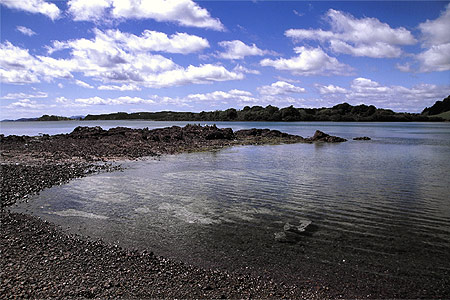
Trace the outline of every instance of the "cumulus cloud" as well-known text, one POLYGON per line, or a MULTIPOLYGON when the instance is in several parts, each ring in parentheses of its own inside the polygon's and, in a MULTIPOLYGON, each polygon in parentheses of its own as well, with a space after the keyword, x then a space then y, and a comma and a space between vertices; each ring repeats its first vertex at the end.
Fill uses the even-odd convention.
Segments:
POLYGON ((324 95, 333 94, 343 94, 347 93, 347 90, 344 88, 330 84, 331 85, 322 85, 316 84, 316 88, 318 89, 320 94, 324 95))
POLYGON ((38 76, 40 75, 34 67, 39 64, 38 60, 29 54, 28 50, 17 47, 7 41, 0 44, 0 76, 1 82, 6 83, 21 84, 30 83, 34 83, 39 82, 38 76))
POLYGON ((17 26, 16 29, 18 31, 25 35, 30 36, 32 36, 36 34, 34 31, 29 28, 22 26, 17 26))
POLYGON ((284 81, 278 81, 269 85, 262 86, 258 88, 257 89, 260 94, 267 95, 285 95, 295 93, 302 93, 306 92, 306 88, 298 87, 284 81))
POLYGON ((225 67, 219 65, 207 64, 196 66, 191 65, 186 68, 178 68, 158 74, 154 76, 148 76, 147 81, 147 85, 155 87, 165 87, 177 85, 183 85, 192 83, 197 84, 208 83, 220 81, 236 80, 240 80, 244 78, 243 73, 236 73, 232 71, 228 71, 225 67))
POLYGON ((445 11, 441 13, 441 14, 437 19, 433 20, 427 20, 426 22, 422 23, 418 26, 421 31, 425 46, 430 46, 443 44, 450 43, 450 4, 448 4, 445 11))
POLYGON ((124 85, 117 86, 119 85, 104 85, 98 86, 98 89, 101 90, 107 90, 124 91, 137 91, 141 90, 141 88, 135 85, 131 84, 124 84, 124 85))
POLYGON ((28 98, 47 98, 48 96, 48 94, 44 92, 37 92, 33 94, 19 93, 10 93, 0 98, 3 99, 9 99, 7 100, 14 99, 18 99, 23 98, 21 99, 28 98))
POLYGON ((12 9, 20 10, 25 11, 31 13, 39 13, 45 15, 53 20, 57 19, 60 15, 60 10, 55 4, 51 3, 41 0, 0 0, 0 4, 12 9))
POLYGON ((448 95, 449 86, 439 86, 432 84, 420 84, 409 88, 404 86, 394 85, 388 86, 367 78, 358 77, 354 79, 351 83, 348 89, 332 85, 315 85, 324 98, 330 97, 334 97, 354 105, 365 103, 374 105, 378 107, 392 109, 396 111, 401 111, 420 112, 426 106, 432 105, 436 100, 441 99, 448 95))
POLYGON ((58 96, 55 100, 56 103, 65 104, 70 103, 71 101, 65 97, 63 96, 59 97, 58 96))
POLYGON ((246 44, 239 40, 235 40, 231 41, 224 41, 217 43, 226 50, 218 54, 218 57, 225 59, 230 59, 234 60, 246 58, 244 57, 248 56, 260 56, 268 54, 271 54, 271 51, 259 49, 254 43, 250 46, 246 44))
POLYGON ((80 21, 99 21, 105 18, 120 19, 153 19, 160 22, 174 22, 184 26, 204 28, 223 31, 224 27, 220 20, 211 17, 210 13, 193 1, 189 0, 174 0, 170 1, 162 0, 143 1, 139 0, 70 0, 68 3, 68 10, 75 20, 80 21))
POLYGON ((244 74, 252 74, 257 75, 261 73, 257 70, 249 69, 243 66, 238 64, 233 69, 234 72, 244 74))
POLYGON ((101 20, 105 18, 106 10, 111 7, 113 1, 107 0, 69 0, 67 3, 68 11, 72 16, 75 21, 97 21, 101 20))
POLYGON ((396 28, 391 28, 388 24, 380 22, 377 18, 364 18, 358 19, 351 15, 333 9, 329 9, 325 16, 325 20, 331 25, 331 31, 325 31, 321 29, 290 29, 285 32, 285 35, 291 38, 296 42, 304 40, 317 40, 323 42, 328 41, 332 50, 337 53, 349 54, 355 56, 366 56, 376 58, 389 58, 398 57, 403 53, 399 46, 415 44, 417 42, 410 31, 402 27, 396 28))
MULTIPOLYGON (((209 47, 209 44, 207 40, 203 38, 185 33, 178 33, 168 36, 167 34, 160 32, 148 30, 144 30, 140 36, 129 33, 125 33, 118 30, 109 30, 102 32, 101 30, 95 29, 96 40, 101 41, 106 44, 120 47, 125 50, 135 52, 144 52, 148 51, 187 54, 197 52, 209 47)), ((49 48, 49 53, 65 47, 70 47, 70 42, 68 43, 55 42, 53 47, 49 48)))
POLYGON ((78 103, 86 105, 112 105, 133 104, 153 104, 154 102, 153 100, 149 99, 145 99, 138 97, 131 97, 127 96, 115 98, 106 98, 106 99, 96 96, 95 97, 85 98, 78 98, 74 100, 77 104, 78 103))
POLYGON ((227 92, 221 91, 216 91, 208 93, 200 94, 190 94, 184 98, 187 101, 209 101, 214 102, 234 100, 235 101, 242 101, 246 102, 255 100, 250 92, 241 90, 234 89, 227 92))
POLYGON ((444 71, 450 70, 450 4, 448 4, 445 11, 435 20, 427 20, 426 22, 419 24, 419 29, 421 30, 423 42, 422 46, 426 49, 415 57, 420 65, 419 69, 421 72, 444 71))
POLYGON ((75 80, 75 84, 82 87, 91 89, 95 88, 93 86, 87 83, 80 80, 75 80))
POLYGON ((421 65, 419 70, 423 72, 442 71, 446 71, 450 70, 450 43, 446 43, 448 44, 434 45, 428 49, 421 53, 416 56, 421 65))
POLYGON ((94 32, 95 36, 91 39, 84 38, 65 41, 54 41, 48 49, 49 55, 63 49, 69 49, 69 57, 56 59, 50 56, 33 56, 29 54, 28 50, 17 47, 8 42, 1 44, 0 53, 0 70, 3 82, 20 84, 38 82, 42 79, 49 81, 55 78, 73 78, 73 73, 78 72, 89 78, 106 83, 116 83, 115 86, 130 86, 163 87, 195 83, 207 83, 219 81, 244 79, 244 72, 230 71, 221 65, 208 64, 184 67, 176 64, 170 59, 158 54, 152 54, 149 50, 177 53, 189 53, 208 46, 208 42, 202 38, 185 34, 176 34, 169 37, 162 33, 147 31, 140 36, 125 34, 117 30, 111 30, 104 32, 95 28, 94 32))
POLYGON ((37 103, 36 101, 28 99, 22 99, 10 104, 5 108, 14 109, 20 108, 35 109, 45 107, 45 105, 37 103))
POLYGON ((289 71, 295 75, 301 75, 305 76, 314 75, 346 75, 352 71, 351 67, 339 62, 336 58, 328 56, 320 47, 315 48, 297 47, 294 49, 298 56, 287 59, 281 58, 275 60, 269 59, 264 59, 259 62, 263 66, 271 66, 278 70, 282 70, 289 71))

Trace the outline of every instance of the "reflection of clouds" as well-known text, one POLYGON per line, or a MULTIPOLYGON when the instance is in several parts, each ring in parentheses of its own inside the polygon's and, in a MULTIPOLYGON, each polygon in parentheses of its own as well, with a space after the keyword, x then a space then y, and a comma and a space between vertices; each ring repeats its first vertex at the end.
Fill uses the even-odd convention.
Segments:
POLYGON ((80 217, 94 219, 108 219, 108 217, 102 215, 86 212, 73 209, 67 209, 67 210, 52 212, 48 212, 51 214, 52 214, 64 217, 80 217))
POLYGON ((190 205, 186 207, 178 204, 174 204, 165 202, 161 204, 158 208, 159 210, 163 210, 168 212, 172 214, 177 218, 185 222, 193 224, 219 224, 222 222, 217 219, 212 219, 217 215, 213 212, 211 217, 209 217, 210 213, 206 206, 202 211, 198 211, 199 207, 195 207, 195 202, 193 206, 190 205))

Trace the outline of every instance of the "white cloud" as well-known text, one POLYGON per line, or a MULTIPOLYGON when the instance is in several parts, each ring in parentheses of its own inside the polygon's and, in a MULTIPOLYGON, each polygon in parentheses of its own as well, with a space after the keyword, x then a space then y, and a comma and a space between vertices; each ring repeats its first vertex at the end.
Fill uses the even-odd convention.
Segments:
POLYGON ((75 84, 82 87, 91 89, 95 88, 93 86, 87 83, 80 80, 75 80, 75 84))
POLYGON ((62 89, 63 87, 64 89, 64 85, 62 83, 58 83, 58 85, 57 86, 62 89))
POLYGON ((282 70, 289 71, 296 75, 308 76, 311 75, 346 75, 351 71, 351 67, 339 62, 336 58, 328 56, 320 47, 316 48, 297 47, 294 49, 298 56, 287 59, 281 58, 275 60, 265 59, 259 63, 263 66, 271 66, 278 70, 282 70))
POLYGON ((29 28, 22 26, 17 26, 16 29, 18 31, 25 35, 30 36, 32 36, 36 34, 34 31, 29 28))
POLYGON ((80 21, 98 21, 109 18, 118 19, 153 19, 160 22, 174 22, 184 26, 204 28, 222 31, 224 30, 224 26, 218 19, 212 18, 210 14, 206 9, 202 8, 196 3, 190 0, 171 0, 173 1, 159 0, 144 1, 138 0, 70 0, 68 3, 68 10, 75 20, 80 21))
POLYGON ((243 66, 238 64, 233 69, 233 71, 237 73, 248 74, 252 74, 257 75, 261 73, 257 70, 249 69, 243 66))
POLYGON ((104 33, 96 28, 95 33, 97 39, 105 41, 107 43, 118 45, 123 49, 134 52, 139 52, 154 51, 172 53, 178 53, 185 54, 197 52, 209 47, 209 44, 207 40, 203 38, 185 33, 178 33, 168 36, 164 33, 150 30, 146 30, 139 36, 128 33, 124 33, 118 30, 108 30, 104 33))
POLYGON ((220 104, 229 106, 240 107, 248 105, 261 105, 265 106, 270 105, 284 106, 295 105, 303 102, 303 99, 296 98, 288 96, 285 94, 277 94, 272 95, 266 94, 255 97, 251 92, 243 90, 234 89, 227 91, 214 91, 207 93, 190 94, 182 97, 162 97, 154 95, 150 98, 154 99, 159 104, 166 104, 180 106, 190 106, 191 103, 208 102, 209 105, 216 106, 220 104))
POLYGON ((147 44, 141 39, 148 40, 143 36, 139 37, 112 30, 105 33, 99 30, 94 30, 95 35, 94 39, 81 39, 66 41, 53 41, 53 46, 48 49, 49 53, 64 49, 70 49, 71 58, 65 60, 61 59, 57 60, 49 57, 44 58, 38 57, 49 65, 55 65, 59 67, 65 66, 65 70, 72 72, 82 72, 85 77, 90 77, 101 82, 113 82, 130 86, 163 87, 195 83, 208 83, 216 81, 234 80, 244 78, 243 72, 229 71, 223 66, 208 64, 197 66, 180 67, 171 60, 163 56, 148 53, 149 48, 165 49, 174 52, 187 52, 194 51, 208 45, 207 41, 195 36, 184 34, 175 34, 170 37, 156 32, 147 31, 153 44, 147 44), (157 38, 162 38, 168 45, 157 47, 157 38))
POLYGON ((445 11, 441 15, 441 16, 434 20, 427 20, 426 22, 419 24, 419 28, 422 32, 423 46, 426 49, 415 57, 420 64, 419 71, 423 72, 442 71, 450 70, 450 4, 448 4, 445 11))
POLYGON ((302 93, 306 92, 306 88, 298 87, 284 81, 278 81, 270 85, 262 86, 258 88, 257 89, 260 94, 267 95, 285 95, 295 93, 302 93))
POLYGON ((5 108, 12 109, 20 108, 35 109, 44 107, 46 106, 42 104, 38 104, 36 101, 28 99, 22 99, 18 101, 10 104, 5 108))
POLYGON ((44 92, 38 92, 34 94, 16 93, 10 93, 0 98, 3 99, 18 99, 23 98, 21 99, 28 98, 47 98, 48 96, 48 94, 44 92))
POLYGON ((135 85, 131 84, 126 84, 128 85, 123 85, 119 86, 115 85, 102 85, 97 88, 100 90, 107 90, 126 91, 137 91, 141 90, 141 88, 135 85))
POLYGON ((217 43, 226 50, 220 54, 219 52, 218 57, 225 59, 230 59, 234 60, 238 59, 242 59, 246 56, 260 56, 268 54, 271 54, 271 51, 259 49, 254 43, 250 46, 246 44, 239 40, 235 40, 231 41, 224 41, 217 43))
POLYGON ((105 18, 106 9, 110 8, 112 1, 110 0, 69 0, 67 3, 68 8, 68 12, 72 15, 75 21, 99 21, 105 18))
POLYGON ((322 85, 316 84, 316 86, 318 89, 320 94, 324 95, 333 94, 343 94, 347 93, 347 90, 344 88, 337 86, 331 84, 326 86, 322 85))
POLYGON ((403 64, 398 63, 395 65, 396 69, 400 70, 402 72, 411 72, 412 70, 411 63, 407 62, 403 64))
POLYGON ((6 83, 20 84, 29 83, 34 83, 39 82, 39 75, 33 68, 38 62, 34 57, 29 54, 28 50, 17 47, 7 41, 4 43, 0 44, 0 76, 1 82, 6 83))
POLYGON ((41 0, 0 0, 0 4, 12 9, 22 10, 31 13, 38 13, 43 14, 53 20, 57 19, 60 15, 60 10, 55 4, 51 3, 41 0))
POLYGON ((66 104, 71 102, 70 100, 63 96, 59 97, 58 96, 55 100, 55 102, 62 104, 66 104))
POLYGON ((379 42, 371 44, 361 45, 357 46, 353 46, 345 42, 338 40, 331 40, 330 43, 331 48, 334 52, 352 55, 355 56, 365 56, 377 58, 390 58, 399 57, 402 53, 401 49, 398 47, 390 45, 385 43, 379 42))
POLYGON ((325 31, 321 29, 290 29, 285 32, 285 35, 291 38, 295 41, 310 40, 317 40, 322 42, 329 41, 332 50, 337 53, 349 54, 355 56, 366 56, 376 58, 389 58, 398 57, 403 53, 399 46, 406 45, 411 45, 417 42, 410 31, 402 27, 396 28, 391 28, 388 24, 380 22, 377 18, 364 18, 358 19, 349 14, 332 9, 330 9, 326 14, 325 20, 331 25, 331 31, 325 31))
POLYGON ((329 97, 336 97, 353 105, 358 105, 363 103, 369 105, 374 105, 380 108, 388 108, 397 111, 401 111, 418 112, 422 111, 424 107, 432 105, 435 101, 447 97, 450 86, 439 86, 432 84, 420 84, 409 88, 407 87, 395 85, 387 86, 379 83, 370 79, 360 77, 354 79, 351 83, 349 89, 346 89, 332 85, 325 86, 315 85, 326 100, 329 97))
POLYGON ((145 99, 138 97, 131 97, 127 96, 115 98, 109 98, 105 99, 97 96, 93 97, 87 98, 78 98, 74 100, 77 103, 79 103, 87 105, 112 105, 133 104, 153 104, 154 102, 153 100, 149 99, 145 99))
POLYGON ((158 87, 165 87, 177 85, 182 85, 194 83, 195 84, 201 84, 221 81, 236 80, 240 80, 244 78, 244 74, 229 71, 223 66, 208 64, 197 66, 190 65, 186 68, 178 68, 174 70, 167 71, 154 76, 147 76, 147 86, 158 87))
POLYGON ((250 92, 246 91, 238 90, 234 89, 227 92, 221 91, 216 91, 208 93, 202 94, 190 94, 184 98, 187 101, 208 101, 212 102, 229 101, 231 100, 236 101, 242 101, 246 102, 255 100, 250 92))
POLYGON ((417 59, 421 65, 419 70, 423 72, 442 71, 446 71, 450 70, 450 43, 445 44, 431 46, 430 48, 423 52, 417 55, 417 59))
POLYGON ((443 44, 450 43, 450 4, 448 4, 445 11, 435 20, 427 20, 426 22, 422 23, 418 26, 422 33, 422 37, 424 41, 424 46, 430 46, 443 44))

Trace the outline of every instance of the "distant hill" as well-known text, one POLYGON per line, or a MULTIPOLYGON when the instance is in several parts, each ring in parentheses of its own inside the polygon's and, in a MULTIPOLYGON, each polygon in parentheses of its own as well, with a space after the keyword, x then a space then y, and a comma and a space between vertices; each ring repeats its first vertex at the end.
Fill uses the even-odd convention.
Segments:
POLYGON ((450 111, 450 95, 449 95, 442 101, 436 101, 434 105, 430 107, 426 107, 422 112, 422 115, 431 116, 438 116, 438 115, 448 120, 450 118, 446 118, 444 117, 449 115, 445 113, 450 111))
MULTIPOLYGON (((165 121, 191 121, 195 122, 208 121, 281 121, 285 122, 294 121, 332 121, 337 122, 341 121, 350 122, 420 122, 441 121, 450 120, 450 95, 442 101, 437 101, 433 106, 425 108, 421 114, 413 113, 397 113, 391 110, 377 108, 372 105, 368 106, 363 104, 357 106, 353 106, 347 103, 338 104, 330 108, 296 108, 292 106, 286 107, 281 109, 275 106, 269 105, 265 107, 259 106, 250 107, 246 106, 241 110, 230 108, 226 110, 219 110, 207 112, 203 111, 199 113, 187 112, 164 111, 158 112, 138 112, 134 113, 118 112, 117 113, 81 116, 64 117, 52 115, 44 115, 38 118, 23 118, 14 121, 52 121, 73 120, 142 120, 165 121)), ((14 120, 2 120, 5 121, 12 121, 14 120)))
POLYGON ((292 106, 281 108, 269 105, 265 107, 259 106, 245 107, 241 110, 237 110, 233 108, 221 111, 221 110, 207 112, 203 111, 199 113, 166 111, 158 112, 143 112, 131 113, 121 112, 108 114, 94 115, 87 115, 83 120, 124 120, 135 119, 161 121, 334 121, 383 122, 434 121, 443 121, 443 119, 420 114, 404 113, 396 113, 391 110, 385 109, 379 109, 372 105, 368 106, 364 105, 353 106, 347 103, 342 103, 329 108, 295 108, 292 106))
POLYGON ((69 119, 74 120, 80 120, 84 119, 85 116, 83 115, 78 115, 74 116, 70 116, 69 119))
POLYGON ((6 119, 1 121, 2 122, 24 122, 31 121, 35 121, 39 118, 22 118, 14 120, 10 119, 6 119))
POLYGON ((62 116, 50 115, 43 115, 43 116, 36 118, 22 118, 14 120, 10 119, 6 119, 1 121, 2 122, 20 122, 39 121, 57 121, 76 120, 81 120, 85 117, 83 116, 63 117, 62 116))
POLYGON ((72 119, 65 117, 53 115, 44 115, 36 119, 36 121, 59 121, 72 120, 72 119))

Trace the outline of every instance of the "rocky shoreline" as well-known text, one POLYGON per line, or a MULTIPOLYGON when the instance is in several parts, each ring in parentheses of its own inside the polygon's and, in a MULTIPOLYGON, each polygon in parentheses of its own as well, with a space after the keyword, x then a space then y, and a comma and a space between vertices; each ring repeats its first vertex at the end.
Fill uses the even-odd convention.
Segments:
POLYGON ((188 125, 182 128, 176 126, 154 130, 122 128, 104 130, 99 127, 78 127, 70 134, 34 136, 0 136, 1 164, 0 180, 1 184, 0 277, 0 298, 53 298, 103 298, 108 297, 141 298, 309 298, 322 297, 325 289, 317 286, 313 289, 299 288, 278 283, 268 278, 262 278, 244 274, 230 274, 222 270, 205 270, 156 256, 151 252, 139 252, 74 235, 68 235, 55 225, 30 215, 10 212, 8 207, 44 189, 91 173, 120 170, 120 166, 109 162, 113 161, 185 152, 214 150, 235 145, 255 145, 322 141, 327 142, 340 142, 345 140, 319 132, 313 137, 308 139, 268 129, 252 129, 233 132, 230 128, 222 129, 213 126, 188 125))
POLYGON ((51 186, 94 173, 120 170, 120 161, 148 156, 197 151, 209 151, 236 145, 253 145, 291 143, 344 142, 342 138, 331 136, 318 131, 310 139, 266 129, 252 129, 236 131, 209 126, 188 125, 182 128, 177 126, 153 130, 121 128, 106 130, 96 127, 78 127, 72 133, 52 136, 45 135, 33 137, 23 136, 0 136, 0 194, 0 298, 218 298, 309 298, 442 298, 449 293, 447 280, 435 280, 431 277, 411 277, 393 276, 382 267, 374 273, 370 273, 326 265, 317 266, 320 270, 309 270, 310 277, 299 278, 293 282, 260 274, 242 271, 235 273, 222 270, 204 269, 158 256, 152 253, 152 249, 142 252, 131 249, 124 249, 112 244, 78 235, 69 234, 57 226, 32 215, 10 212, 9 207, 19 201, 26 201, 29 196, 51 186))

